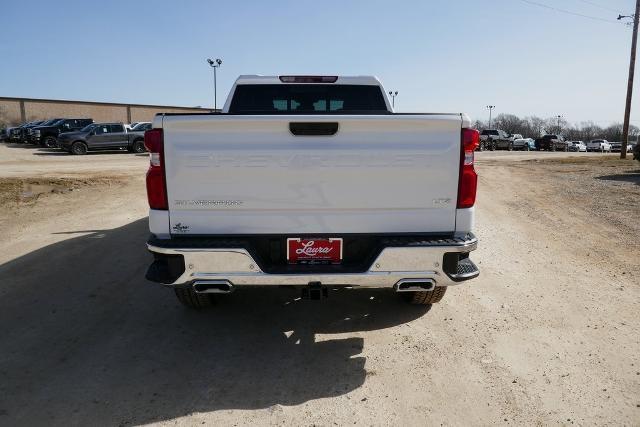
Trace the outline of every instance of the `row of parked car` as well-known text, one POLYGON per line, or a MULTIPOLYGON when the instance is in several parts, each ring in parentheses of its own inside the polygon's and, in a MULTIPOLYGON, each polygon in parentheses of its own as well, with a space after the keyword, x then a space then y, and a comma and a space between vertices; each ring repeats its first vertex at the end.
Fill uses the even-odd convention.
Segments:
POLYGON ((126 149, 131 152, 138 153, 145 152, 144 141, 144 132, 152 127, 150 122, 139 122, 128 124, 114 122, 102 123, 95 123, 93 119, 87 118, 55 118, 47 120, 28 122, 16 127, 4 128, 0 134, 0 139, 12 143, 30 144, 50 148, 59 148, 72 154, 81 155, 93 150, 103 150, 126 149))
MULTIPOLYGON (((481 132, 480 141, 478 151, 503 149, 510 150, 519 150, 532 151, 530 150, 545 151, 602 152, 620 152, 622 146, 621 142, 609 142, 603 139, 595 139, 588 142, 586 144, 582 141, 566 141, 563 136, 555 134, 547 134, 534 140, 533 138, 524 138, 519 134, 511 134, 499 129, 486 129, 481 132)), ((627 152, 633 152, 634 143, 627 144, 627 152)))

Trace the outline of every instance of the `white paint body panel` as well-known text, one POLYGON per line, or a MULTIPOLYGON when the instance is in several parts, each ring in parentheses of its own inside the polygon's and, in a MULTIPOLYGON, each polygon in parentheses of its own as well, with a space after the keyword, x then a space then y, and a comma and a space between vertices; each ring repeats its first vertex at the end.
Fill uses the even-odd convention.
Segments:
POLYGON ((251 116, 250 115, 216 115, 157 116, 153 127, 164 127, 165 164, 169 207, 168 219, 171 230, 179 223, 182 234, 393 233, 455 232, 457 220, 461 227, 470 229, 473 223, 473 210, 456 210, 460 156, 461 129, 470 122, 465 115, 291 115, 251 116), (289 122, 339 122, 339 130, 334 136, 293 136, 289 130, 289 122))
POLYGON ((169 216, 169 212, 165 210, 161 210, 149 209, 149 226, 150 232, 158 238, 170 238, 169 216))
POLYGON ((462 209, 456 209, 456 225, 455 234, 460 236, 464 236, 468 233, 472 232, 475 224, 475 206, 470 208, 462 209))

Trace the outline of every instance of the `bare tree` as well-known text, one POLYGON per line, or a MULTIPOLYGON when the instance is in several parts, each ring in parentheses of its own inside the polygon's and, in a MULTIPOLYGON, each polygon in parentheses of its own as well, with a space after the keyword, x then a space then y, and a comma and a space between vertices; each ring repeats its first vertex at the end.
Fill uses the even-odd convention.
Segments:
POLYGON ((527 120, 530 125, 531 129, 533 133, 531 136, 535 138, 542 136, 543 133, 545 129, 545 120, 539 117, 535 116, 530 116, 527 120))
MULTIPOLYGON (((622 135, 622 124, 618 123, 614 123, 604 129, 591 121, 582 122, 577 125, 571 124, 564 118, 552 117, 545 119, 535 116, 520 118, 516 115, 503 113, 497 116, 492 126, 512 134, 521 134, 526 137, 538 138, 545 133, 554 134, 562 134, 566 139, 588 141, 599 138, 606 139, 610 141, 621 141, 622 135)), ((640 137, 640 128, 636 126, 631 125, 629 129, 630 140, 637 141, 640 137)), ((473 125, 475 129, 482 130, 487 128, 487 123, 481 120, 476 120, 473 125)))
POLYGON ((515 115, 511 114, 501 114, 496 117, 495 122, 495 127, 503 130, 510 134, 518 133, 522 134, 524 131, 523 120, 515 115))
POLYGON ((483 120, 476 120, 472 125, 473 128, 480 131, 487 128, 487 123, 482 121, 483 120))

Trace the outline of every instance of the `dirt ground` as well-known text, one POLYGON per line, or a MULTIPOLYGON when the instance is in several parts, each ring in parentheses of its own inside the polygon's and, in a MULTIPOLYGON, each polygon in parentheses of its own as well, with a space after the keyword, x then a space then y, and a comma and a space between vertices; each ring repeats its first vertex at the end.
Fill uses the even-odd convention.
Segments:
POLYGON ((640 425, 640 274, 637 263, 640 258, 640 163, 599 154, 531 153, 478 153, 480 180, 476 229, 481 245, 472 256, 481 269, 481 276, 471 283, 449 289, 443 302, 428 309, 407 306, 391 293, 364 290, 335 292, 326 302, 298 301, 298 294, 287 289, 239 291, 221 300, 215 309, 196 313, 182 308, 169 290, 146 282, 143 275, 151 259, 145 248, 147 232, 144 180, 147 158, 126 153, 98 154, 80 157, 0 144, 0 328, 0 425, 250 425, 415 425, 562 424, 640 425))

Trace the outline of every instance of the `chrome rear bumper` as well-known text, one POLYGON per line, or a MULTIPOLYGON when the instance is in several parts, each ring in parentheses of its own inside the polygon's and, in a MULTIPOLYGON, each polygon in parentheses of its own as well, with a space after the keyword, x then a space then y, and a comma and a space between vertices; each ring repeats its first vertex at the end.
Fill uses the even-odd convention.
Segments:
POLYGON ((159 280, 151 277, 152 264, 146 278, 171 286, 182 286, 201 281, 228 281, 233 287, 246 286, 271 286, 290 285, 305 286, 313 282, 325 285, 336 285, 369 288, 393 288, 401 282, 416 281, 431 281, 437 286, 449 286, 477 277, 480 272, 466 255, 477 248, 477 238, 471 233, 463 238, 426 241, 416 245, 397 247, 384 247, 366 272, 344 273, 274 274, 264 272, 247 249, 213 248, 179 248, 164 246, 156 242, 148 244, 148 249, 160 259, 164 256, 182 257, 184 261, 184 270, 173 280, 159 280), (455 258, 456 265, 451 267, 451 258, 455 258))

